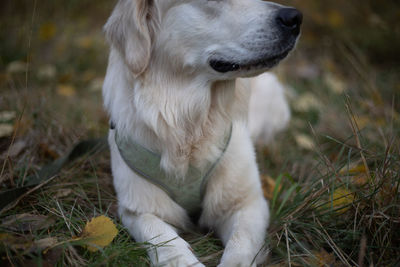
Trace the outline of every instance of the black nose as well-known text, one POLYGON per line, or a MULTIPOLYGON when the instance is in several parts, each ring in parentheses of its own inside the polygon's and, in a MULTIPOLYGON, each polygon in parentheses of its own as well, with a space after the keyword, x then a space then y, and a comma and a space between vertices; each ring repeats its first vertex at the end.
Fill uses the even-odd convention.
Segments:
POLYGON ((298 33, 300 29, 300 25, 302 24, 303 16, 301 12, 294 8, 281 8, 278 12, 276 19, 278 24, 285 29, 293 31, 294 33, 298 33))

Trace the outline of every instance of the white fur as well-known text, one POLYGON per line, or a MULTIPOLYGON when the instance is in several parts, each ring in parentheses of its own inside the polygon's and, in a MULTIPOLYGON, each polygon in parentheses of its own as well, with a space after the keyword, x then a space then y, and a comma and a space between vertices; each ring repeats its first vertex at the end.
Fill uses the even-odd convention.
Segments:
MULTIPOLYGON (((222 1, 190 0, 120 0, 105 27, 106 34, 111 45, 108 69, 103 88, 104 104, 119 134, 129 136, 145 147, 161 154, 161 168, 181 180, 190 164, 202 170, 208 163, 216 160, 222 152, 223 140, 227 129, 233 125, 231 142, 208 182, 203 201, 203 211, 199 221, 199 225, 214 229, 226 247, 220 266, 249 266, 263 245, 269 218, 268 205, 262 193, 254 150, 247 124, 248 102, 259 102, 253 110, 254 122, 250 118, 250 127, 256 129, 255 137, 271 135, 282 128, 290 116, 281 90, 275 79, 269 89, 270 76, 259 76, 258 80, 240 79, 237 83, 234 78, 258 75, 266 70, 265 68, 250 68, 222 74, 212 69, 207 60, 216 56, 240 62, 247 62, 269 53, 275 53, 277 45, 260 49, 259 45, 251 43, 252 37, 264 40, 266 44, 277 43, 279 39, 278 31, 273 25, 273 14, 281 6, 256 0, 245 1, 239 0, 222 1), (251 84, 255 87, 259 99, 250 100, 251 84), (273 107, 260 114, 263 103, 271 103, 273 107)), ((148 249, 152 264, 165 264, 169 266, 201 266, 186 241, 179 237, 178 232, 190 228, 191 223, 185 210, 177 204, 161 189, 134 173, 123 161, 114 140, 114 131, 110 129, 109 140, 114 181, 119 204, 119 212, 123 223, 136 241, 157 244, 168 242, 164 246, 148 249)))
POLYGON ((254 142, 259 145, 266 145, 270 143, 275 135, 277 133, 286 127, 290 118, 290 110, 284 94, 286 89, 284 87, 279 81, 275 75, 270 73, 265 73, 257 77, 251 79, 251 92, 248 117, 251 136, 254 142))

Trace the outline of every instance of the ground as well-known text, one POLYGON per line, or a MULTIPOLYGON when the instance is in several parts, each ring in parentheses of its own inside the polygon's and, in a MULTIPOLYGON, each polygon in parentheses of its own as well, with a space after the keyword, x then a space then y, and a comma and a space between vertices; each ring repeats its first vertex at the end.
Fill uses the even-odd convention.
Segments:
MULTIPOLYGON (((266 196, 270 201, 272 216, 266 243, 271 254, 265 266, 395 266, 400 264, 400 116, 400 79, 399 75, 400 9, 396 1, 305 1, 295 0, 285 2, 302 10, 305 18, 302 35, 297 50, 274 71, 287 86, 287 96, 291 104, 292 120, 287 130, 279 134, 271 146, 256 148, 266 196)), ((149 266, 144 248, 149 244, 134 243, 116 216, 116 198, 113 190, 107 149, 96 149, 84 154, 91 142, 83 144, 67 159, 69 151, 82 140, 94 141, 107 135, 108 119, 102 107, 101 88, 106 66, 108 50, 101 28, 114 5, 113 1, 72 0, 63 2, 6 0, 0 3, 0 160, 1 164, 0 187, 0 262, 2 266, 45 265, 72 265, 149 266), (85 224, 99 215, 109 216, 119 231, 113 242, 95 252, 88 250, 85 224), (22 187, 20 195, 4 195, 6 191, 22 187), (53 163, 67 162, 58 173, 53 163), (53 166, 44 170, 42 166, 53 166)), ((222 253, 221 243, 211 233, 206 235, 190 233, 186 235, 200 259, 209 266, 215 266, 222 253)))

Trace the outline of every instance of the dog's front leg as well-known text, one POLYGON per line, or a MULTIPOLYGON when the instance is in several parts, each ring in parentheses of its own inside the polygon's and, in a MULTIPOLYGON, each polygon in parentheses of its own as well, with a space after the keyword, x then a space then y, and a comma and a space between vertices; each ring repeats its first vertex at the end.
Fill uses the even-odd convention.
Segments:
POLYGON ((192 266, 199 267, 203 266, 195 256, 192 251, 189 244, 180 237, 179 237, 177 232, 173 227, 152 214, 143 214, 137 215, 125 209, 120 210, 122 222, 137 242, 147 242, 155 246, 153 246, 148 248, 148 254, 153 265, 158 266, 192 266))
POLYGON ((261 195, 258 199, 253 199, 250 203, 246 203, 242 208, 236 211, 223 222, 222 222, 218 228, 219 235, 220 235, 225 246, 225 250, 219 267, 232 267, 239 266, 241 267, 256 266, 256 257, 262 260, 263 252, 261 250, 263 246, 265 238, 266 230, 269 218, 268 204, 264 198, 261 195))

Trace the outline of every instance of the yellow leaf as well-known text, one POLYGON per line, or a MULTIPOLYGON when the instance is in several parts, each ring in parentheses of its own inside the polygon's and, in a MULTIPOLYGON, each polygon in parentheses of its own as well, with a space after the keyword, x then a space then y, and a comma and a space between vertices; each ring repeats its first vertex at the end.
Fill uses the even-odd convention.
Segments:
POLYGON ((363 164, 358 164, 360 165, 355 165, 347 166, 343 167, 339 172, 339 174, 343 175, 347 175, 351 176, 351 181, 354 185, 361 186, 365 185, 368 181, 368 178, 366 166, 363 164))
MULTIPOLYGON (((262 186, 264 195, 267 199, 271 200, 273 197, 274 188, 276 187, 276 183, 274 179, 271 177, 267 175, 261 175, 262 186)), ((281 188, 280 184, 279 186, 279 190, 281 188)))
POLYGON ((74 96, 76 93, 76 89, 72 86, 70 85, 60 84, 57 89, 57 93, 62 96, 69 97, 74 96))
POLYGON ((49 23, 46 23, 42 24, 39 30, 39 36, 40 40, 45 41, 47 41, 53 38, 56 33, 56 25, 53 23, 47 22, 49 23))
POLYGON ((353 184, 358 186, 362 186, 368 183, 369 179, 367 175, 365 174, 367 173, 364 173, 357 176, 354 176, 352 180, 352 182, 353 184))
POLYGON ((322 249, 321 251, 312 251, 314 256, 315 257, 309 257, 309 258, 311 262, 312 266, 322 266, 320 267, 327 266, 337 266, 338 263, 336 262, 335 257, 333 253, 329 253, 322 249))
POLYGON ((329 25, 335 28, 343 26, 344 22, 345 22, 343 17, 341 13, 338 13, 340 12, 336 10, 332 10, 328 13, 327 20, 329 24, 329 25))
MULTIPOLYGON (((351 204, 354 200, 354 196, 348 189, 344 188, 339 188, 335 190, 333 194, 333 202, 332 200, 333 209, 338 209, 336 212, 340 214, 343 213, 349 209, 351 207, 347 206, 347 205, 351 204), (340 207, 345 207, 341 209, 340 209, 340 207)), ((331 205, 331 203, 328 204, 331 205)))
POLYGON ((100 247, 102 248, 110 244, 118 233, 117 229, 115 225, 109 217, 102 215, 94 218, 89 222, 87 223, 82 233, 80 240, 85 241, 87 245, 87 249, 93 252, 97 251, 100 247))
POLYGON ((87 49, 91 47, 92 47, 94 42, 92 37, 86 36, 84 37, 82 37, 78 39, 76 43, 78 47, 85 49, 87 49))
POLYGON ((341 174, 345 174, 349 173, 350 174, 365 173, 366 171, 365 165, 363 164, 359 164, 361 165, 358 165, 351 167, 346 166, 342 168, 339 172, 341 174))

